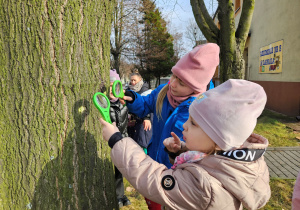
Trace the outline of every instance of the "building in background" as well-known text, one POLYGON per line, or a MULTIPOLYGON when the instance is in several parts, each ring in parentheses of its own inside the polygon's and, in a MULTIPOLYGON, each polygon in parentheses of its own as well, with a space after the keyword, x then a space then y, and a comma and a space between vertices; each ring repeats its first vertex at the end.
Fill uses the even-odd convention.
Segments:
MULTIPOLYGON (((263 1, 255 1, 255 8, 249 33, 244 52, 245 66, 245 79, 258 83, 265 89, 268 98, 266 107, 272 110, 291 116, 300 116, 300 37, 300 19, 295 15, 299 12, 300 6, 300 0, 290 0, 286 2, 279 0, 265 0, 263 1)), ((235 23, 237 27, 241 13, 243 0, 235 0, 235 23)), ((216 24, 219 26, 217 18, 215 20, 216 24)), ((219 75, 218 71, 215 76, 219 75)))
POLYGON ((157 79, 152 79, 151 82, 151 88, 154 89, 159 85, 168 83, 170 79, 172 74, 169 75, 165 77, 161 77, 160 79, 160 83, 157 82, 157 79))

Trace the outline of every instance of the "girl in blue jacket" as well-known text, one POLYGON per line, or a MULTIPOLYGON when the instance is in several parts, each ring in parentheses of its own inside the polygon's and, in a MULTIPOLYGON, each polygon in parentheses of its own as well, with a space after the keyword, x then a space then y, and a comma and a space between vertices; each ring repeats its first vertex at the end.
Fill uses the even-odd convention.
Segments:
POLYGON ((173 165, 169 161, 168 154, 164 149, 163 140, 171 136, 171 132, 174 132, 178 137, 182 138, 183 125, 187 120, 189 116, 188 110, 190 105, 196 97, 206 91, 207 86, 211 80, 219 63, 219 46, 213 43, 207 43, 209 44, 200 45, 196 47, 190 52, 181 58, 172 69, 173 74, 168 84, 160 85, 147 96, 142 96, 132 91, 126 91, 124 99, 126 100, 129 111, 135 114, 141 118, 145 117, 148 113, 153 113, 153 133, 147 149, 150 157, 156 161, 165 165, 169 168, 173 165))
MULTIPOLYGON (((207 87, 211 80, 219 63, 219 49, 218 45, 209 42, 208 44, 200 45, 196 47, 190 52, 181 58, 172 69, 173 74, 168 84, 161 85, 154 90, 148 96, 142 96, 132 91, 126 91, 124 99, 126 100, 130 112, 135 114, 141 118, 145 117, 148 113, 153 113, 153 130, 152 137, 147 148, 149 156, 154 160, 170 168, 172 165, 169 160, 168 154, 164 149, 163 141, 175 134, 180 138, 182 138, 183 125, 189 117, 189 107, 196 97, 206 91, 207 87)), ((160 205, 146 198, 146 201, 149 209, 160 209, 160 205)))

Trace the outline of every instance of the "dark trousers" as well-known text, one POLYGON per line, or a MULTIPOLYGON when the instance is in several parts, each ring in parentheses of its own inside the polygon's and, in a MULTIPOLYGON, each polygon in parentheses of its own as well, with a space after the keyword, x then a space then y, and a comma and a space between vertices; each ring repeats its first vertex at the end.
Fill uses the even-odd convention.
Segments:
POLYGON ((135 132, 135 126, 131 126, 133 127, 127 127, 127 130, 128 136, 132 138, 133 139, 135 135, 136 130, 135 132))
POLYGON ((123 198, 124 194, 124 188, 123 177, 120 171, 118 170, 116 166, 114 166, 115 170, 115 181, 116 191, 117 199, 119 199, 123 198))

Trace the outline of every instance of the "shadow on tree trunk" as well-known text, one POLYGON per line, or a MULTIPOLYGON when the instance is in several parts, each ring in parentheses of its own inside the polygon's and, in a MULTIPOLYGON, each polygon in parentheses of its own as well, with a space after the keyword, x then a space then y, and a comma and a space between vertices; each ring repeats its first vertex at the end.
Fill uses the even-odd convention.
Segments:
POLYGON ((73 108, 73 115, 75 122, 75 127, 68 135, 68 137, 64 143, 58 157, 51 157, 52 159, 43 169, 38 182, 36 186, 35 186, 34 197, 31 203, 27 208, 38 209, 116 209, 115 202, 107 199, 111 196, 106 194, 107 187, 106 186, 106 182, 111 181, 106 175, 106 171, 112 170, 112 165, 109 159, 100 159, 97 154, 97 144, 93 135, 87 131, 87 127, 84 123, 86 118, 89 114, 90 110, 90 103, 84 99, 76 102, 73 108))

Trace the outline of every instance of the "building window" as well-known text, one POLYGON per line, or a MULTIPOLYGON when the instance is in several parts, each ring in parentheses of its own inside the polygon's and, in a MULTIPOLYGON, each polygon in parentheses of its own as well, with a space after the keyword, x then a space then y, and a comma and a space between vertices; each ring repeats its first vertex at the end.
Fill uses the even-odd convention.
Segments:
POLYGON ((235 13, 237 13, 240 9, 241 4, 241 0, 235 0, 235 13))

